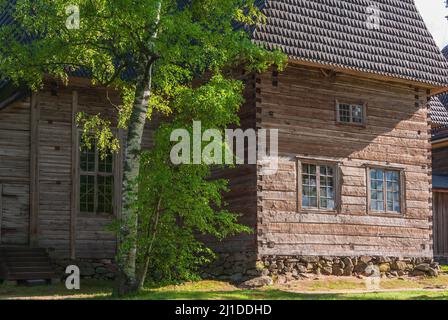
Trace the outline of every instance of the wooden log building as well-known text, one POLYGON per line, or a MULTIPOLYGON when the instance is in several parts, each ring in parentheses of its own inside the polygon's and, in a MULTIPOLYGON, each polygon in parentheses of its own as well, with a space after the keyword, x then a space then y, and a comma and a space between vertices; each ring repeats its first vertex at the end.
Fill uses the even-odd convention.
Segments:
MULTIPOLYGON (((261 6, 268 22, 253 30, 253 41, 270 49, 279 48, 289 56, 289 65, 283 73, 273 69, 266 73, 252 75, 246 79, 246 101, 240 110, 244 129, 279 129, 279 171, 273 175, 262 175, 262 165, 246 165, 219 174, 230 179, 231 192, 225 197, 231 208, 242 214, 241 221, 255 229, 254 234, 237 236, 220 243, 209 242, 222 257, 206 275, 233 277, 236 281, 248 276, 313 272, 326 274, 349 275, 362 272, 369 263, 379 264, 384 272, 405 273, 424 261, 433 266, 433 232, 431 179, 431 122, 427 103, 432 96, 448 91, 448 65, 422 20, 413 0, 266 0, 261 6)), ((0 106, 0 252, 4 275, 16 257, 37 255, 31 248, 40 248, 61 266, 77 261, 84 276, 113 276, 111 264, 115 253, 116 241, 104 228, 119 212, 121 168, 121 154, 101 162, 95 151, 79 150, 79 135, 73 118, 78 111, 115 117, 106 95, 107 89, 92 87, 82 74, 73 78, 68 87, 49 80, 44 89, 35 93, 15 89, 6 81, 2 83, 0 106)), ((20 264, 10 274, 26 278, 31 276, 20 264)), ((151 135, 149 129, 145 137, 145 147, 151 147, 151 135)), ((47 268, 42 267, 40 277, 49 277, 47 268)))

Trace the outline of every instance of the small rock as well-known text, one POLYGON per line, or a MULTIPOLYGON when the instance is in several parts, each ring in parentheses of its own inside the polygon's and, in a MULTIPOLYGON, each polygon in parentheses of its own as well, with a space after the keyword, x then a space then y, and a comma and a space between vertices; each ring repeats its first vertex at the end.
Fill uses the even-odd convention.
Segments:
POLYGON ((344 269, 337 265, 333 265, 332 272, 333 275, 336 276, 343 276, 344 274, 344 269))
POLYGON ((266 276, 262 276, 260 277, 254 278, 250 280, 245 281, 241 286, 247 288, 260 288, 265 286, 269 286, 273 284, 273 282, 272 278, 266 276))
POLYGON ((431 268, 427 271, 427 275, 431 277, 438 277, 439 273, 436 269, 431 268))
POLYGON ((322 266, 321 270, 320 270, 323 275, 327 275, 328 276, 332 274, 333 270, 334 269, 330 266, 326 265, 327 266, 322 266))
POLYGON ((365 263, 366 264, 368 264, 372 259, 372 257, 368 256, 361 256, 359 259, 359 261, 361 261, 365 263))
POLYGON ((379 267, 380 272, 389 272, 391 269, 390 264, 388 263, 382 263, 379 267))
POLYGON ((297 267, 296 267, 298 272, 301 273, 305 273, 309 270, 308 269, 306 266, 299 264, 298 263, 297 267))
POLYGON ((431 269, 430 265, 426 263, 422 263, 418 265, 415 268, 415 269, 420 271, 427 272, 431 269))
POLYGON ((397 260, 398 261, 393 262, 391 266, 392 270, 402 271, 406 270, 407 266, 407 264, 406 262, 397 260))

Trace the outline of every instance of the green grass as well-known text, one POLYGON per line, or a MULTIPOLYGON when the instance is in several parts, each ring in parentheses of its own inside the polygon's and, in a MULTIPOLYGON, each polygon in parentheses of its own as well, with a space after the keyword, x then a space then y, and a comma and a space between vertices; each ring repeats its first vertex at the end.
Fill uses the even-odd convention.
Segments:
MULTIPOLYGON (((428 290, 428 288, 436 288, 445 287, 448 283, 448 276, 445 275, 435 279, 427 279, 385 280, 381 282, 381 289, 392 289, 401 291, 370 293, 360 293, 348 292, 352 290, 366 290, 363 280, 352 278, 325 278, 318 280, 311 280, 301 281, 284 287, 274 286, 257 290, 242 290, 226 282, 212 281, 199 281, 176 286, 167 286, 160 288, 148 288, 136 295, 125 298, 129 300, 173 300, 177 299, 196 300, 263 300, 267 299, 274 300, 448 300, 448 290, 428 290), (412 291, 406 291, 409 287, 412 291), (343 293, 334 291, 345 291, 343 293)), ((41 299, 112 299, 111 294, 112 282, 91 281, 83 280, 80 291, 68 291, 63 284, 31 287, 0 285, 0 299, 30 298, 41 299)))

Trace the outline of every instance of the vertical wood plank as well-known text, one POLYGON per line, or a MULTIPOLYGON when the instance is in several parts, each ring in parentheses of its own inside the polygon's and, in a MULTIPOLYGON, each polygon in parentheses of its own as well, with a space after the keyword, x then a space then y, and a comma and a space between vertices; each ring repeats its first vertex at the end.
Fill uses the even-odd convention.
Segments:
POLYGON ((3 209, 2 204, 3 202, 2 198, 3 194, 3 186, 4 185, 0 184, 0 246, 2 242, 2 227, 3 213, 3 209))
POLYGON ((39 97, 38 93, 32 93, 31 100, 31 106, 30 111, 31 115, 30 120, 30 228, 29 243, 32 248, 38 245, 38 233, 39 205, 39 128, 40 114, 39 97))
POLYGON ((70 255, 71 259, 76 259, 76 219, 78 211, 78 181, 79 183, 78 174, 78 135, 76 121, 76 116, 78 109, 78 92, 73 90, 72 97, 72 120, 71 133, 72 137, 71 156, 72 185, 71 200, 70 225, 70 255))

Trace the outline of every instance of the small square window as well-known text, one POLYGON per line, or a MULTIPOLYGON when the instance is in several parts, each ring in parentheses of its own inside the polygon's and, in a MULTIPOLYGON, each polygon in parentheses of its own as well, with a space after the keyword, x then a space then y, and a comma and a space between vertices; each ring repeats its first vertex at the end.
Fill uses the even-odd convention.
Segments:
POLYGON ((337 122, 342 123, 352 124, 359 125, 364 125, 366 117, 366 109, 364 105, 338 103, 337 104, 337 122))

